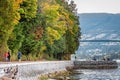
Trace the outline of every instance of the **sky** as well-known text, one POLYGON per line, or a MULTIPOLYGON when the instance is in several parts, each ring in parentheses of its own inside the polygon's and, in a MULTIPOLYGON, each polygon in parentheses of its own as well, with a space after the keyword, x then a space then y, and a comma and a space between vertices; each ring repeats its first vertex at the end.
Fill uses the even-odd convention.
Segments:
POLYGON ((120 13, 120 0, 72 0, 77 4, 78 12, 79 13, 112 13, 117 14, 115 13, 120 13))

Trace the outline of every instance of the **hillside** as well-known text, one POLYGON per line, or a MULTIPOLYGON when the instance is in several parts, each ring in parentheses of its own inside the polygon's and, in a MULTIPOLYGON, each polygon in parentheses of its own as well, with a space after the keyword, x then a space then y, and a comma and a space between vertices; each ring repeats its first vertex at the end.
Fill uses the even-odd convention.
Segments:
MULTIPOLYGON (((81 30, 82 35, 81 39, 84 40, 120 40, 120 14, 115 14, 99 13, 86 13, 84 14, 79 14, 79 18, 81 30)), ((88 56, 89 54, 89 57, 96 55, 106 55, 114 53, 118 53, 120 52, 119 47, 120 49, 120 42, 81 42, 79 48, 77 52, 80 56, 82 53, 82 56, 88 56)))
POLYGON ((8 53, 8 51, 11 55, 11 61, 18 60, 17 58, 17 54, 19 51, 22 52, 22 60, 31 60, 33 61, 46 59, 47 60, 60 60, 64 59, 66 60, 70 59, 70 55, 72 54, 78 49, 79 45, 79 40, 80 32, 78 16, 77 17, 75 13, 76 7, 72 7, 75 5, 74 2, 75 1, 72 1, 69 3, 63 0, 0 0, 0 10, 0 58, 1 56, 0 61, 3 61, 4 59, 4 53, 8 53))

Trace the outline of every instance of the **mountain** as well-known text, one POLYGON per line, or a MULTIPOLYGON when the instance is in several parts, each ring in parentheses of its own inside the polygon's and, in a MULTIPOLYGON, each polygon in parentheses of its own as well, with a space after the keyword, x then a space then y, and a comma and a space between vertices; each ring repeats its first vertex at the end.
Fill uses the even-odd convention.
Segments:
MULTIPOLYGON (((79 14, 79 18, 81 30, 82 36, 81 35, 81 40, 117 40, 119 41, 120 39, 120 14, 116 14, 100 13, 85 13, 83 14, 79 14)), ((119 53, 120 51, 120 42, 81 42, 80 43, 79 49, 76 52, 78 55, 86 57, 91 57, 97 55, 106 55, 114 53, 119 53)))

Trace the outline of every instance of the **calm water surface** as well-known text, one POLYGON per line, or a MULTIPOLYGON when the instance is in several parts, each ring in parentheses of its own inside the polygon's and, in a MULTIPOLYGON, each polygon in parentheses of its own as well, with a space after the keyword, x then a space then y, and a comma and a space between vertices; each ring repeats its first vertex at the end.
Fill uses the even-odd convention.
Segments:
POLYGON ((118 62, 119 68, 115 69, 106 69, 102 70, 94 69, 80 69, 76 71, 79 73, 74 73, 74 74, 70 76, 71 80, 120 80, 120 62, 119 64, 118 62), (82 74, 81 75, 81 73, 82 73, 82 74))

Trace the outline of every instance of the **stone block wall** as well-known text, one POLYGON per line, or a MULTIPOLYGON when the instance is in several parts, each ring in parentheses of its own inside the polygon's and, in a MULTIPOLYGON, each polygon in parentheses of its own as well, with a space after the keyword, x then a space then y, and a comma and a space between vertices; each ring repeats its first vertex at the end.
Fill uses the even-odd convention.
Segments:
POLYGON ((51 73, 57 71, 61 71, 66 69, 66 67, 74 66, 73 65, 73 61, 43 61, 39 62, 28 62, 14 63, 2 64, 0 67, 0 71, 1 69, 0 73, 1 71, 0 77, 2 77, 7 73, 1 73, 5 71, 2 69, 13 67, 11 68, 16 67, 16 70, 18 68, 17 78, 13 79, 10 80, 37 80, 38 75, 46 74, 51 73))

